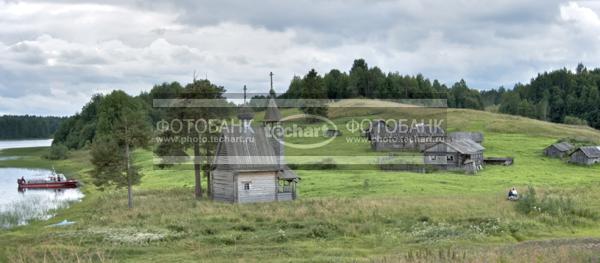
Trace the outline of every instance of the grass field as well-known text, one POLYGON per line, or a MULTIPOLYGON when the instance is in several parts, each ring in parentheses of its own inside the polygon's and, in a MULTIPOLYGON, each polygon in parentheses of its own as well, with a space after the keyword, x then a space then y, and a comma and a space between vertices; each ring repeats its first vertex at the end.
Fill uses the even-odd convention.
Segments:
MULTIPOLYGON (((579 167, 542 156, 541 152, 544 147, 560 138, 569 137, 600 142, 600 132, 589 128, 548 123, 524 118, 477 111, 451 109, 446 112, 449 130, 485 131, 486 156, 514 156, 514 166, 488 166, 474 177, 448 171, 425 174, 368 170, 300 170, 299 200, 293 202, 238 205, 215 203, 208 200, 196 201, 193 197, 193 172, 185 170, 157 170, 152 167, 152 153, 144 150, 136 151, 136 163, 143 167, 144 179, 135 189, 135 209, 127 210, 126 191, 98 191, 90 184, 87 151, 72 152, 68 161, 51 162, 39 158, 47 149, 39 148, 4 150, 0 156, 23 156, 16 160, 0 161, 0 167, 52 167, 84 181, 85 199, 68 209, 57 211, 54 218, 7 230, 0 230, 0 262, 63 262, 67 261, 96 262, 167 262, 190 261, 223 262, 372 262, 447 261, 532 262, 595 261, 600 253, 600 191, 600 167, 579 167), (523 193, 529 185, 535 187, 539 201, 534 204, 538 210, 526 214, 512 202, 505 201, 506 190, 515 185, 523 193), (65 219, 76 221, 75 225, 62 228, 49 228, 45 226, 65 219)), ((371 152, 367 143, 346 144, 346 137, 357 135, 344 130, 344 122, 360 113, 351 113, 330 108, 330 116, 345 134, 320 151, 321 156, 352 155, 376 156, 382 154, 371 152)), ((310 152, 286 148, 286 154, 293 156, 309 156, 310 152)), ((394 112, 378 112, 378 116, 393 116, 394 112)), ((285 114, 294 114, 294 110, 286 110, 285 114)))

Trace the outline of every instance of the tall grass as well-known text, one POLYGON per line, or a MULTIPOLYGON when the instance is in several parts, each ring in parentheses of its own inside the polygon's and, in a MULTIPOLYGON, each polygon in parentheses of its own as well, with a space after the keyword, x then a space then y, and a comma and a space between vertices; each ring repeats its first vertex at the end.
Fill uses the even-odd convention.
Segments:
POLYGON ((550 216, 560 222, 571 224, 581 222, 576 218, 581 218, 593 220, 598 220, 598 213, 587 208, 580 208, 577 204, 571 197, 561 195, 557 196, 547 195, 539 197, 534 187, 529 186, 527 191, 521 200, 517 202, 516 209, 523 214, 537 216, 550 216))

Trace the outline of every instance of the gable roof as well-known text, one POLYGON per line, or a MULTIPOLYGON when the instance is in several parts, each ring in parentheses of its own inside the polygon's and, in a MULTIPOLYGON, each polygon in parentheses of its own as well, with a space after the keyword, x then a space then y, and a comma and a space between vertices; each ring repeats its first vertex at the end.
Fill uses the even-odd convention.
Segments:
POLYGON ((483 142, 484 138, 484 137, 483 133, 479 132, 453 132, 448 134, 448 137, 453 140, 459 140, 470 139, 478 143, 479 143, 483 142))
POLYGON ((584 147, 579 147, 578 150, 582 151, 587 157, 592 158, 600 158, 600 146, 582 146, 584 147))
POLYGON ((253 119, 254 115, 254 113, 253 109, 248 106, 247 104, 242 104, 238 109, 238 115, 237 115, 240 120, 249 120, 253 119))
POLYGON ((425 152, 433 151, 435 149, 441 144, 453 149, 462 154, 474 154, 481 151, 485 150, 485 148, 471 139, 465 139, 463 140, 456 140, 444 142, 441 142, 432 146, 425 150, 425 152))
POLYGON ((556 143, 552 145, 550 146, 552 146, 558 150, 562 152, 566 152, 571 150, 575 147, 574 146, 567 142, 559 142, 561 143, 556 143))
POLYGON ((280 121, 282 117, 277 105, 274 99, 271 97, 268 102, 268 104, 265 112, 264 121, 269 122, 275 122, 280 121))
POLYGON ((279 159, 275 152, 271 141, 267 137, 266 132, 264 127, 254 127, 244 128, 240 126, 228 126, 223 129, 217 149, 216 155, 213 164, 215 169, 226 170, 251 171, 276 171, 280 170, 279 159))

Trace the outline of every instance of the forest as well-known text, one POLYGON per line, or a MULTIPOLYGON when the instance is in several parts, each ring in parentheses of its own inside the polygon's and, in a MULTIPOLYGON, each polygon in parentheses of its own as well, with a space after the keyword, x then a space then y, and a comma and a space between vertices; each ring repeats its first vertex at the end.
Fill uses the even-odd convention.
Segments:
POLYGON ((29 139, 51 138, 60 125, 62 121, 66 119, 66 117, 47 117, 26 115, 22 116, 6 115, 0 117, 0 140, 29 139))
POLYGON ((384 73, 377 67, 371 67, 362 59, 356 59, 348 73, 333 69, 321 76, 312 69, 305 77, 294 77, 286 93, 279 97, 284 98, 322 98, 333 99, 356 98, 397 99, 447 99, 447 105, 451 108, 467 108, 481 110, 485 109, 513 115, 518 115, 547 121, 577 125, 587 125, 600 130, 600 69, 588 70, 584 65, 579 64, 574 72, 565 68, 549 72, 540 73, 527 84, 517 83, 512 90, 501 87, 496 89, 480 90, 470 88, 464 80, 460 80, 449 87, 436 80, 431 81, 420 74, 414 76, 402 75, 397 72, 384 73))
POLYGON ((577 125, 587 125, 600 130, 600 67, 589 71, 584 65, 578 64, 575 73, 565 68, 539 74, 527 84, 518 84, 511 90, 500 89, 481 92, 484 99, 499 106, 499 112, 504 113, 523 116, 547 121, 577 125))
MULTIPOLYGON (((560 123, 580 125, 588 125, 595 128, 600 128, 600 69, 589 70, 580 64, 575 72, 565 69, 541 73, 526 84, 517 83, 513 89, 501 88, 481 91, 469 87, 462 79, 450 86, 441 83, 437 80, 431 80, 420 74, 413 76, 392 72, 384 73, 378 66, 370 67, 364 59, 355 59, 348 73, 334 68, 322 75, 312 69, 306 75, 293 77, 286 92, 276 97, 282 99, 296 99, 300 98, 317 99, 371 98, 378 99, 446 99, 449 108, 489 109, 503 113, 523 116, 560 123)), ((82 108, 81 112, 65 120, 55 134, 55 143, 63 144, 72 149, 82 148, 92 143, 95 137, 101 111, 112 111, 108 107, 115 107, 119 105, 102 105, 108 95, 97 94, 82 108)), ((157 84, 148 92, 144 92, 131 98, 138 101, 149 123, 155 123, 165 117, 167 113, 164 109, 152 107, 152 100, 180 96, 193 87, 192 83, 183 86, 177 82, 157 84)), ((226 96, 226 89, 211 83, 207 80, 201 80, 196 83, 217 88, 220 95, 226 96)), ((313 114, 325 115, 328 111, 324 108, 313 107, 313 114)), ((55 130, 39 128, 30 130, 44 134, 50 134, 55 130)), ((256 104, 255 99, 264 99, 266 96, 255 96, 250 100, 250 104, 256 104)))
POLYGON ((364 59, 355 59, 349 73, 333 69, 321 76, 313 69, 304 77, 297 76, 292 79, 288 89, 280 98, 322 98, 335 99, 358 98, 387 99, 447 99, 448 107, 455 108, 466 108, 484 110, 484 105, 479 91, 469 88, 466 82, 461 79, 449 87, 435 79, 431 80, 420 74, 414 76, 401 74, 397 72, 384 73, 378 66, 370 67, 364 59), (308 78, 310 82, 318 84, 305 85, 308 78), (315 81, 310 80, 315 77, 315 81))

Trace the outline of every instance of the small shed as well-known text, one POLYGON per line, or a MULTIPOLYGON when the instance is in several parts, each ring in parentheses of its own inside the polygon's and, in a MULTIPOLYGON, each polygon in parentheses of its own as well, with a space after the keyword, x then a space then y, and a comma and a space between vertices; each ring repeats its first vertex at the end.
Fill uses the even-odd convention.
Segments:
POLYGON ((582 146, 584 147, 580 147, 572 153, 571 152, 570 158, 570 162, 572 163, 586 165, 592 165, 598 163, 600 163, 600 146, 582 146))
POLYGON ((574 148, 574 146, 567 142, 560 142, 551 145, 544 149, 544 155, 555 158, 562 158, 568 155, 574 148))
POLYGON ((483 168, 484 160, 483 151, 484 153, 485 148, 471 139, 467 139, 463 140, 457 140, 445 142, 440 142, 424 150, 424 162, 426 165, 430 165, 443 170, 462 170, 468 173, 475 173, 483 168))
POLYGON ((484 142, 484 136, 482 132, 452 132, 448 134, 448 138, 451 140, 461 140, 470 139, 480 144, 484 142))

